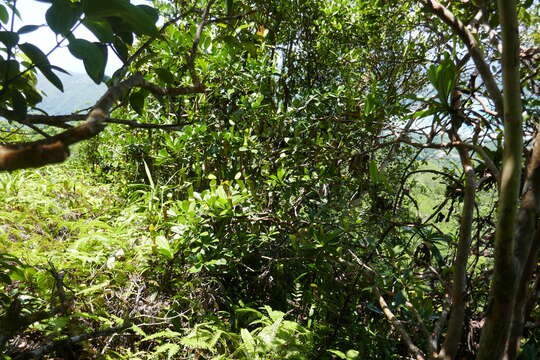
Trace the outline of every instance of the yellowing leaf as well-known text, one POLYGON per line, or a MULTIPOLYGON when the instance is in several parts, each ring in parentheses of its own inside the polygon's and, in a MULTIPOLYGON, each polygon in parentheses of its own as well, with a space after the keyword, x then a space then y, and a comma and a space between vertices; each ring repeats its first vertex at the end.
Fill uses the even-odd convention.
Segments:
POLYGON ((257 32, 256 31, 256 35, 263 37, 266 37, 269 31, 264 25, 260 25, 257 32))

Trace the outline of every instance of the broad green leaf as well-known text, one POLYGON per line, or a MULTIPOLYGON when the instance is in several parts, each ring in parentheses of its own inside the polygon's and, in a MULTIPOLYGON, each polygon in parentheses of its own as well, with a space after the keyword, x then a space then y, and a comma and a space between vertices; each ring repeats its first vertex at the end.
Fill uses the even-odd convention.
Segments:
POLYGON ((83 61, 87 73, 94 82, 98 85, 103 80, 104 72, 107 60, 107 51, 106 47, 98 43, 93 43, 83 39, 71 39, 68 48, 73 55, 83 61))
POLYGON ((19 40, 19 36, 17 33, 9 31, 0 31, 0 42, 4 43, 8 48, 14 47, 18 42, 19 40))
POLYGON ((100 41, 108 43, 112 43, 114 40, 114 35, 113 30, 111 26, 107 21, 98 19, 83 19, 83 23, 100 41))
POLYGON ((153 71, 158 75, 158 78, 166 84, 173 84, 176 80, 174 76, 169 69, 163 68, 157 68, 153 71))
POLYGON ((166 237, 162 236, 158 236, 156 239, 156 244, 158 252, 164 256, 169 260, 172 260, 174 256, 173 250, 171 248, 169 242, 166 237))
POLYGON ((19 47, 23 52, 34 64, 51 83, 63 92, 63 85, 60 79, 52 72, 50 63, 46 56, 40 49, 33 45, 29 43, 19 44, 19 47))
POLYGON ((116 51, 121 60, 125 61, 127 60, 129 55, 129 51, 127 46, 125 42, 119 37, 115 36, 113 43, 114 48, 116 51))
POLYGON ((9 15, 6 8, 2 5, 0 3, 0 21, 6 25, 9 20, 9 15))
POLYGON ((22 27, 16 32, 19 34, 23 34, 32 32, 40 28, 42 26, 38 25, 26 25, 22 27))
POLYGON ((150 15, 147 9, 130 4, 130 2, 126 0, 83 0, 83 9, 85 13, 90 19, 110 17, 113 16, 118 17, 130 25, 135 32, 140 34, 157 35, 158 32, 155 23, 154 16, 150 15))
POLYGON ((19 121, 24 120, 27 114, 27 103, 25 97, 18 91, 13 91, 11 95, 12 95, 13 116, 14 114, 13 120, 17 120, 19 121))
POLYGON ((144 108, 145 100, 148 95, 148 92, 144 90, 139 90, 131 93, 129 98, 129 102, 132 108, 140 115, 142 115, 144 108))
POLYGON ((50 64, 48 59, 46 55, 38 48, 34 45, 29 43, 24 43, 19 45, 19 47, 23 52, 38 68, 41 66, 49 66, 50 64))
POLYGON ((71 2, 67 0, 55 0, 52 5, 47 11, 45 16, 48 25, 55 33, 60 34, 67 34, 74 25, 75 25, 81 14, 81 10, 76 4, 71 2))
POLYGON ((142 10, 149 16, 152 18, 152 22, 155 24, 158 20, 159 18, 159 14, 158 10, 150 6, 146 5, 136 5, 136 7, 142 10))
POLYGON ((20 73, 19 67, 19 63, 17 61, 13 60, 8 61, 0 59, 0 78, 3 79, 10 79, 16 76, 20 73))

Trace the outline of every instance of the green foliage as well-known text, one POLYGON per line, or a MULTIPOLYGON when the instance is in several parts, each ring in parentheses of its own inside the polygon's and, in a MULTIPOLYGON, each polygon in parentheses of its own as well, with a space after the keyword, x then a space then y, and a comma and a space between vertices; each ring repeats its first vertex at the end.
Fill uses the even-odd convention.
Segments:
POLYGON ((191 348, 195 348, 204 353, 212 354, 210 358, 217 359, 311 359, 313 351, 312 332, 293 321, 286 320, 283 312, 273 310, 267 305, 264 309, 266 314, 254 309, 242 307, 235 310, 239 314, 249 315, 250 318, 254 318, 249 325, 249 328, 242 328, 237 332, 231 332, 225 323, 213 323, 199 324, 186 336, 181 339, 180 343, 191 348), (217 352, 221 354, 216 356, 217 352))
MULTIPOLYGON (((97 85, 103 81, 108 55, 108 46, 113 48, 125 59, 127 55, 128 48, 133 42, 133 34, 141 35, 157 35, 155 24, 158 18, 157 11, 151 7, 144 5, 133 6, 128 0, 86 1, 54 0, 45 14, 48 27, 59 36, 56 49, 67 39, 69 40, 69 49, 76 58, 83 60, 87 74, 97 85), (71 31, 82 24, 100 40, 93 43, 83 39, 75 39, 71 31)), ((37 106, 42 99, 35 87, 36 68, 60 91, 64 90, 63 84, 56 72, 68 73, 63 69, 49 62, 48 55, 32 43, 21 43, 19 35, 36 30, 39 26, 25 25, 17 31, 0 31, 0 41, 4 46, 1 51, 5 54, 0 58, 1 99, 0 114, 9 120, 24 121, 29 108, 37 106)), ((12 7, 10 1, 3 1, 10 6, 0 5, 0 20, 9 28, 13 29, 17 9, 12 7)))
MULTIPOLYGON (((155 2, 155 9, 123 0, 48 1, 47 24, 84 64, 91 81, 101 83, 110 47, 124 60, 134 53, 133 61, 115 75, 141 73, 146 80, 183 96, 155 95, 147 89, 134 89, 121 100, 112 117, 152 125, 173 125, 174 131, 111 126, 76 151, 79 163, 0 175, 0 321, 0 351, 14 357, 38 346, 122 324, 128 330, 109 338, 94 336, 87 341, 53 349, 50 356, 65 357, 64 350, 111 359, 403 359, 411 355, 381 309, 381 295, 419 348, 428 351, 428 337, 445 319, 455 268, 465 185, 463 167, 449 139, 462 136, 478 179, 473 225, 473 245, 468 262, 466 327, 458 357, 473 358, 481 320, 485 315, 491 265, 497 184, 494 168, 502 165, 502 134, 492 112, 480 110, 486 97, 479 85, 457 37, 425 30, 415 3, 379 1, 212 1, 207 19, 200 19, 208 2, 155 2), (72 30, 81 24, 97 35, 97 43, 75 38, 72 30), (157 34, 158 10, 164 24, 172 23, 157 34), (190 93, 199 80, 205 92, 190 93), (441 45, 453 51, 438 54, 441 45)), ((16 31, 0 31, 5 56, 0 59, 2 110, 10 120, 20 120, 42 100, 36 84, 35 67, 60 90, 65 80, 40 49, 29 43, 20 44, 20 35, 36 29, 27 25, 16 31)), ((476 2, 454 2, 448 5, 461 18, 472 19, 478 11, 476 2)), ((523 94, 531 130, 538 104, 532 84, 523 94)), ((533 359, 539 336, 527 333, 521 357, 533 359)), ((524 1, 520 16, 532 27, 536 7, 524 1)), ((0 20, 7 30, 13 10, 0 4, 0 20)), ((490 2, 484 21, 497 25, 496 10, 490 2)), ((537 41, 537 34, 527 34, 526 41, 537 41)))

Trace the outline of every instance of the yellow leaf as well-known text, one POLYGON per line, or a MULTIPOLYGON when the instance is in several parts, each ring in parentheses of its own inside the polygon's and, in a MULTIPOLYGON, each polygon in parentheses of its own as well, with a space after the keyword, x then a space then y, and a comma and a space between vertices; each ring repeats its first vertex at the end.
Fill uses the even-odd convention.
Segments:
POLYGON ((269 31, 264 25, 260 25, 258 31, 257 30, 256 35, 263 37, 266 37, 269 31))

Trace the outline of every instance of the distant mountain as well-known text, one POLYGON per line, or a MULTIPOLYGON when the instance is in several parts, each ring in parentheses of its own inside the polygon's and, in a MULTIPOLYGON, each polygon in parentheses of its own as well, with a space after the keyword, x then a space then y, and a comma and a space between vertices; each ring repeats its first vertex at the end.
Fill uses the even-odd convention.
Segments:
POLYGON ((103 95, 107 88, 105 84, 96 85, 86 74, 73 73, 69 75, 57 73, 59 76, 64 86, 64 93, 61 92, 44 77, 38 73, 38 81, 37 88, 44 92, 43 101, 37 106, 52 115, 68 114, 81 109, 87 108, 92 105, 103 95))

